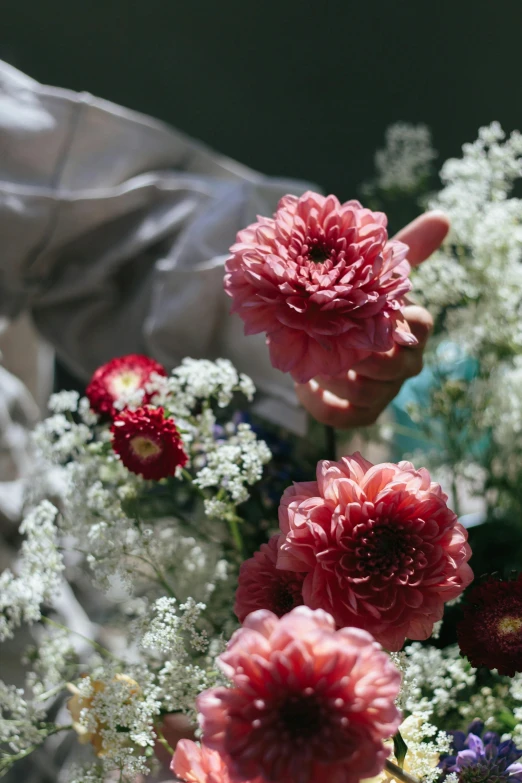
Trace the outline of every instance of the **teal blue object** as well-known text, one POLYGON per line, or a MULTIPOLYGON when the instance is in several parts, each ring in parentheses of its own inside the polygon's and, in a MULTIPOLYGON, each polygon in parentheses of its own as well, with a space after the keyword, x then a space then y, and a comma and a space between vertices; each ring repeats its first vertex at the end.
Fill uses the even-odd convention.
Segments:
MULTIPOLYGON (((432 419, 430 429, 432 434, 429 438, 423 429, 413 421, 407 412, 407 407, 413 403, 421 410, 429 410, 431 392, 440 385, 438 375, 446 380, 464 380, 469 382, 476 376, 478 369, 477 361, 466 354, 461 346, 450 341, 442 341, 436 349, 436 371, 427 364, 419 375, 407 381, 391 405, 391 410, 394 422, 394 433, 392 441, 392 458, 396 461, 417 450, 428 451, 444 449, 445 439, 444 439, 442 422, 432 419)), ((489 438, 486 434, 480 441, 473 446, 473 452, 483 453, 489 443, 489 438)), ((461 436, 466 437, 465 430, 461 436)))

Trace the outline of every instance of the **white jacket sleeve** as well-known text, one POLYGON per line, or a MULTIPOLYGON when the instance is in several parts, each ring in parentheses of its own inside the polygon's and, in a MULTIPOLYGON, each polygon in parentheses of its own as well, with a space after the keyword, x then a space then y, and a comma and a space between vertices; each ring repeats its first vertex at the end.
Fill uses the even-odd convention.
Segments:
POLYGON ((213 152, 166 125, 90 95, 42 85, 0 61, 0 315, 12 317, 29 308, 38 328, 73 372, 86 379, 95 367, 112 357, 135 351, 148 353, 172 368, 185 356, 206 357, 227 356, 273 398, 297 409, 291 380, 271 367, 263 336, 245 338, 238 317, 228 315, 229 303, 222 290, 223 262, 238 230, 254 220, 257 214, 272 214, 280 197, 288 192, 303 193, 308 184, 265 177, 213 152))

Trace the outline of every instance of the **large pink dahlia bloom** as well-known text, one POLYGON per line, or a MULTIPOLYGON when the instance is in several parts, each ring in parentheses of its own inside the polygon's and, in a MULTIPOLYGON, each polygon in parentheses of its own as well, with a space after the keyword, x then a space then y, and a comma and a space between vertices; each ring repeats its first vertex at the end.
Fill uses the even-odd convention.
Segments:
POLYGON ((306 382, 317 375, 336 376, 373 352, 386 352, 395 343, 416 345, 416 338, 401 325, 403 296, 411 289, 406 245, 396 240, 388 240, 386 215, 362 207, 359 202, 354 200, 341 204, 336 197, 307 192, 299 198, 289 195, 281 199, 273 218, 259 217, 257 222, 239 232, 226 264, 225 289, 233 299, 232 312, 237 312, 244 321, 246 335, 266 331, 272 364, 283 372, 290 372, 296 381, 306 382))
POLYGON ((466 531, 446 504, 447 497, 425 469, 416 470, 410 462, 373 465, 357 454, 337 462, 319 461, 316 482, 296 483, 285 491, 279 509, 280 533, 278 567, 287 570, 308 571, 303 587, 304 604, 313 608, 322 608, 332 614, 338 626, 354 626, 366 629, 388 650, 398 651, 406 639, 423 640, 431 635, 434 623, 442 618, 445 603, 458 596, 474 578, 468 563, 471 554, 466 531))
POLYGON ((220 657, 220 665, 232 686, 211 689, 200 695, 197 701, 204 743, 220 753, 228 764, 231 780, 242 781, 258 777, 271 783, 352 783, 379 774, 389 753, 382 741, 393 735, 400 723, 400 714, 395 705, 400 686, 400 673, 371 636, 362 630, 353 628, 336 631, 333 618, 321 610, 313 611, 306 607, 298 607, 280 619, 270 611, 260 610, 249 615, 241 629, 234 634, 225 652, 220 657))

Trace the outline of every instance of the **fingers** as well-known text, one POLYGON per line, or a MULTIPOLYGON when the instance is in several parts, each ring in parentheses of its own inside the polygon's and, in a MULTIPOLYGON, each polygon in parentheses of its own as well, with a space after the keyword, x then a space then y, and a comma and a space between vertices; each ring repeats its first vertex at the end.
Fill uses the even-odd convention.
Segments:
POLYGON ((296 393, 301 402, 311 415, 321 423, 342 429, 372 425, 381 413, 398 393, 404 380, 418 374, 423 368, 423 350, 433 326, 432 318, 424 308, 412 305, 404 308, 405 323, 418 340, 418 344, 413 347, 395 345, 390 352, 379 354, 373 354, 367 359, 358 363, 345 375, 333 378, 320 378, 307 384, 296 384, 296 393))
POLYGON ((320 387, 330 392, 338 398, 346 400, 353 405, 362 408, 385 407, 389 400, 393 398, 400 388, 400 380, 383 381, 371 379, 357 374, 351 369, 347 374, 337 378, 318 378, 320 387))
POLYGON ((412 266, 417 266, 428 258, 441 244, 448 232, 450 225, 448 217, 442 211, 433 211, 421 215, 401 230, 394 238, 403 242, 409 246, 408 260, 412 266))
POLYGON ((430 335, 433 330, 433 319, 430 313, 423 307, 416 305, 407 305, 402 311, 405 319, 411 331, 417 339, 419 347, 424 348, 430 335))
POLYGON ((366 359, 353 366, 352 370, 359 375, 378 381, 392 381, 403 380, 415 376, 422 370, 423 362, 423 351, 428 338, 433 328, 433 320, 428 311, 421 307, 414 305, 404 307, 403 314, 410 330, 418 340, 418 345, 411 347, 405 347, 396 345, 389 351, 385 353, 375 353, 366 359))
POLYGON ((307 384, 296 384, 296 393, 300 401, 309 413, 321 424, 332 426, 338 429, 348 429, 363 426, 367 426, 374 423, 382 409, 362 408, 353 405, 345 399, 340 398, 323 388, 315 381, 311 381, 307 384))

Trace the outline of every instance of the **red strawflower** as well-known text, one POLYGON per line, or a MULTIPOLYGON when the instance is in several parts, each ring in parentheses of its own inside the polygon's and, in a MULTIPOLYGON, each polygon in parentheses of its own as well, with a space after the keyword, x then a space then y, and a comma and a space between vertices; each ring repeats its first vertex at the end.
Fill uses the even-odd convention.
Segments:
POLYGON ((127 408, 114 418, 111 428, 113 448, 129 471, 141 475, 146 479, 158 480, 175 474, 176 467, 185 465, 188 458, 184 450, 180 434, 173 420, 165 417, 163 409, 146 406, 133 411, 127 408))
POLYGON ((400 673, 388 656, 367 632, 355 628, 335 629, 333 618, 324 612, 299 606, 280 619, 269 611, 258 610, 247 617, 242 628, 233 635, 225 651, 217 660, 231 687, 216 687, 202 693, 196 700, 205 745, 220 753, 229 770, 231 781, 245 781, 258 777, 271 783, 355 783, 381 773, 389 751, 383 741, 390 738, 400 725, 400 714, 395 704, 401 681, 400 673))
POLYGON ((474 667, 484 666, 490 669, 497 669, 499 674, 512 677, 517 672, 522 672, 522 574, 515 580, 503 580, 497 577, 491 577, 482 584, 473 588, 467 596, 462 619, 457 628, 459 646, 462 653, 474 667))
POLYGON ((471 555, 466 531, 446 504, 447 497, 425 469, 416 470, 410 462, 372 464, 357 453, 337 462, 322 461, 317 464, 317 482, 295 482, 283 495, 279 510, 279 520, 281 533, 277 566, 285 570, 308 571, 303 586, 303 603, 313 608, 320 608, 332 614, 338 626, 355 626, 367 630, 389 651, 399 651, 407 638, 422 641, 431 635, 434 623, 442 618, 445 603, 457 597, 472 582, 473 574, 467 563, 471 555))
POLYGON ((255 553, 253 557, 245 561, 240 568, 238 583, 235 599, 234 612, 242 623, 248 614, 259 609, 267 609, 279 617, 289 612, 295 607, 303 604, 302 589, 305 573, 300 574, 293 571, 284 571, 276 567, 278 548, 279 534, 276 534, 255 553))
MULTIPOLYGON (((92 410, 99 414, 104 414, 112 417, 119 412, 114 408, 114 403, 121 395, 144 388, 153 373, 163 376, 167 374, 163 366, 150 357, 137 354, 129 354, 112 360, 98 368, 94 373, 86 390, 86 395, 89 400, 92 410)), ((151 395, 144 394, 143 404, 150 402, 151 395)))
POLYGON ((297 382, 306 382, 317 375, 335 376, 348 370, 351 366, 371 353, 388 351, 395 344, 414 345, 418 342, 405 324, 401 311, 405 294, 412 288, 409 279, 410 266, 406 260, 408 246, 398 240, 388 240, 386 215, 362 207, 355 199, 341 204, 336 197, 307 192, 299 198, 288 194, 281 200, 273 218, 259 217, 257 222, 239 232, 226 265, 225 290, 233 299, 232 312, 238 313, 244 322, 245 335, 266 332, 272 364, 278 369, 290 373, 297 382))

